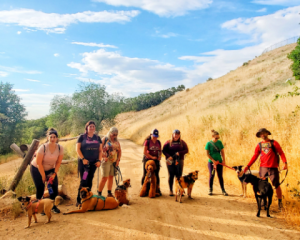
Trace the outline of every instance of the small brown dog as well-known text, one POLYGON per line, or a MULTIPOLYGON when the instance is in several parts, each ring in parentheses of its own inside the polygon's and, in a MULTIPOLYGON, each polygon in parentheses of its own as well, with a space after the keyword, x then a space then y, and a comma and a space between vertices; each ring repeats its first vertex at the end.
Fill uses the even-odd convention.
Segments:
POLYGON ((157 192, 158 188, 157 184, 157 180, 154 172, 156 169, 156 165, 154 161, 152 160, 150 160, 146 162, 145 168, 147 172, 146 176, 145 177, 144 183, 141 190, 140 195, 140 197, 144 197, 148 195, 150 198, 154 198, 159 195, 157 192))
POLYGON ((187 188, 188 190, 188 196, 191 200, 192 199, 191 195, 192 189, 196 180, 198 179, 198 173, 199 171, 195 170, 197 171, 192 172, 187 175, 181 177, 179 181, 178 181, 176 177, 175 184, 175 193, 176 195, 175 200, 176 202, 179 194, 180 196, 179 202, 182 203, 181 200, 182 196, 185 191, 184 192, 184 188, 187 188))
POLYGON ((34 215, 35 223, 37 223, 37 220, 36 213, 42 213, 44 210, 44 212, 47 216, 48 220, 45 224, 49 223, 51 218, 51 210, 53 207, 53 203, 54 201, 50 199, 43 199, 39 201, 33 202, 32 202, 30 197, 26 196, 28 197, 19 197, 18 199, 21 203, 22 208, 26 210, 27 211, 28 219, 28 226, 24 227, 27 228, 29 228, 31 224, 32 215, 33 217, 34 215))
POLYGON ((128 180, 123 181, 123 185, 118 186, 115 191, 115 197, 119 202, 119 206, 122 206, 124 204, 129 205, 128 194, 128 188, 131 187, 130 183, 130 179, 126 179, 128 180))
POLYGON ((80 191, 81 199, 81 209, 75 210, 68 212, 62 214, 65 215, 75 213, 84 213, 88 211, 96 211, 114 209, 118 207, 119 203, 112 197, 107 197, 107 198, 100 196, 95 195, 94 196, 89 187, 86 188, 82 187, 80 191))

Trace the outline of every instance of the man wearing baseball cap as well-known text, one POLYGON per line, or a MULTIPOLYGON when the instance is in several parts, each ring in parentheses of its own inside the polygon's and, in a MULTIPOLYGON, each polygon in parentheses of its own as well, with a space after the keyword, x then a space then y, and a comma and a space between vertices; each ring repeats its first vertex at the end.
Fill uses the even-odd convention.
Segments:
POLYGON ((260 171, 259 173, 261 178, 269 176, 273 186, 275 187, 278 200, 278 205, 280 210, 282 207, 282 192, 279 181, 279 169, 278 171, 279 163, 279 155, 284 163, 283 170, 287 170, 287 161, 284 153, 281 147, 278 142, 274 140, 270 140, 268 136, 271 135, 271 132, 264 128, 261 128, 256 134, 256 138, 261 138, 263 141, 258 144, 255 150, 255 152, 251 160, 245 168, 243 173, 246 173, 251 166, 257 159, 260 154, 260 171))

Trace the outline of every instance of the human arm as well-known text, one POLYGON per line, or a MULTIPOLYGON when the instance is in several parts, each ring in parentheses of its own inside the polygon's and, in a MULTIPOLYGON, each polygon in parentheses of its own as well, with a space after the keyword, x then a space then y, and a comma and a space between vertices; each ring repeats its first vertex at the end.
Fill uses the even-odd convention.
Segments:
POLYGON ((64 150, 62 146, 60 146, 59 156, 58 157, 57 161, 55 165, 55 171, 53 175, 51 176, 49 180, 52 179, 53 181, 55 177, 56 177, 62 162, 63 158, 64 150))
POLYGON ((222 160, 222 165, 226 165, 225 158, 225 152, 223 148, 220 153, 221 153, 222 158, 223 162, 222 160))
POLYGON ((98 169, 99 166, 100 168, 101 162, 103 151, 102 146, 102 142, 101 141, 99 148, 99 154, 97 162, 96 161, 95 165, 98 169))
POLYGON ((185 142, 182 140, 183 149, 180 151, 179 150, 177 155, 182 156, 182 157, 189 152, 188 146, 187 146, 186 142, 185 142))
POLYGON ((162 152, 165 156, 167 160, 168 159, 173 160, 173 159, 169 153, 169 148, 170 144, 168 140, 164 145, 163 148, 162 152))
POLYGON ((148 153, 148 149, 147 142, 149 140, 146 140, 144 144, 144 155, 149 159, 157 160, 157 157, 153 156, 148 153))
MULTIPOLYGON (((43 184, 44 182, 45 184, 46 178, 44 168, 42 164, 42 163, 44 156, 44 152, 41 152, 40 149, 37 153, 36 158, 38 169, 42 177, 43 184)), ((43 145, 39 148, 44 147, 43 145)))
POLYGON ((119 148, 117 153, 117 157, 116 166, 118 166, 120 161, 121 155, 122 157, 122 152, 121 147, 119 142, 119 148))
POLYGON ((252 158, 245 168, 244 167, 244 172, 245 174, 254 163, 256 161, 260 154, 260 147, 258 144, 255 150, 254 154, 252 158))
POLYGON ((220 162, 215 160, 211 157, 210 152, 209 150, 206 150, 207 155, 210 160, 216 165, 220 164, 218 163, 220 162))
POLYGON ((76 145, 76 151, 79 158, 82 159, 84 165, 86 165, 90 162, 88 160, 84 159, 84 157, 81 151, 81 142, 77 142, 76 145))
POLYGON ((287 170, 288 169, 286 157, 280 145, 277 141, 274 141, 274 146, 278 154, 280 155, 281 159, 283 162, 284 163, 283 170, 287 170))

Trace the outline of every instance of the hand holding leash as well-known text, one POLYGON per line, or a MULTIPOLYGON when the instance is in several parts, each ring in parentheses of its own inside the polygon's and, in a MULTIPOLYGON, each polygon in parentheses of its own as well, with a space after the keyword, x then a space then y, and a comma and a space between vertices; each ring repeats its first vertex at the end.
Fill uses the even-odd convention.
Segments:
POLYGON ((287 162, 285 162, 283 166, 282 170, 288 170, 287 162))
POLYGON ((83 158, 82 160, 84 165, 88 165, 89 163, 89 161, 83 158))
POLYGON ((100 161, 99 161, 95 163, 95 165, 98 169, 100 167, 101 163, 100 161))

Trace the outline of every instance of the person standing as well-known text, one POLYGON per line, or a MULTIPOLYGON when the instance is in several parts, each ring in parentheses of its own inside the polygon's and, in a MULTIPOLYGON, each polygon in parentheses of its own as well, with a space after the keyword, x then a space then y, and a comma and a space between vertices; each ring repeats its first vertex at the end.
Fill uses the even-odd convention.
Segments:
POLYGON ((160 182, 159 173, 160 169, 161 151, 161 143, 158 139, 159 135, 159 131, 157 129, 153 129, 149 136, 145 139, 144 145, 143 166, 143 175, 141 181, 141 185, 143 185, 146 174, 147 173, 145 168, 146 162, 150 160, 154 160, 156 167, 155 173, 157 180, 157 187, 158 185, 157 194, 158 192, 161 197, 160 182))
MULTIPOLYGON (((45 186, 45 181, 52 189, 48 189, 50 197, 50 199, 54 200, 58 194, 58 181, 57 174, 61 164, 63 157, 64 151, 63 147, 57 144, 58 140, 58 133, 54 128, 50 128, 47 133, 47 143, 41 145, 37 151, 36 155, 32 161, 30 167, 30 172, 34 182, 36 189, 36 199, 40 200, 43 198, 45 186)), ((60 210, 54 205, 51 211, 55 213, 60 213, 60 210)))
POLYGON ((176 130, 173 131, 172 138, 165 143, 163 147, 163 154, 165 155, 166 159, 169 178, 168 179, 170 193, 169 194, 170 196, 174 196, 173 191, 174 176, 175 177, 179 180, 182 175, 183 171, 185 154, 187 154, 189 150, 187 144, 181 139, 181 135, 180 131, 176 129, 176 130))
POLYGON ((218 176, 219 182, 222 192, 223 196, 228 196, 227 192, 226 192, 224 187, 223 172, 223 165, 225 165, 225 153, 223 143, 219 140, 220 136, 218 132, 214 130, 212 130, 212 140, 208 142, 207 143, 205 147, 206 152, 209 159, 208 160, 209 180, 209 195, 213 195, 213 184, 215 173, 216 171, 218 176))
POLYGON ((252 158, 246 167, 245 166, 244 172, 246 173, 260 155, 260 169, 259 173, 261 178, 269 177, 276 191, 277 196, 278 200, 279 211, 282 207, 282 191, 280 186, 279 175, 279 169, 278 171, 279 163, 279 155, 284 163, 283 170, 288 170, 287 161, 284 153, 280 145, 277 141, 268 139, 270 134, 272 133, 265 128, 261 128, 256 134, 256 137, 263 139, 256 147, 255 152, 252 158))
POLYGON ((117 137, 118 137, 118 130, 116 127, 112 127, 104 138, 102 138, 103 146, 103 158, 101 166, 101 175, 102 177, 99 186, 98 191, 98 195, 100 196, 102 195, 102 191, 107 181, 108 181, 107 190, 108 188, 108 193, 107 197, 114 197, 111 191, 112 191, 113 182, 113 178, 115 175, 115 167, 118 167, 119 165, 120 160, 121 156, 121 147, 117 137))
POLYGON ((100 137, 95 134, 96 126, 95 121, 88 121, 85 126, 85 133, 80 136, 77 141, 76 147, 76 151, 78 156, 78 168, 80 175, 80 183, 78 191, 76 207, 81 203, 80 191, 81 187, 89 187, 91 190, 95 171, 99 168, 101 163, 100 160, 102 157, 102 148, 101 141, 100 137))

